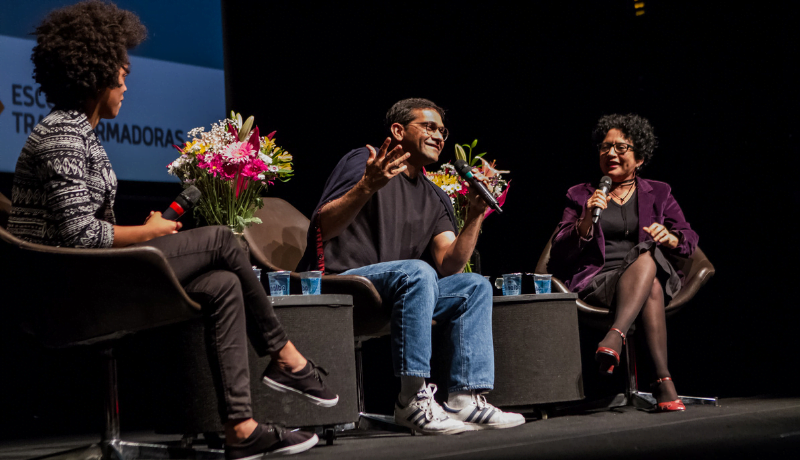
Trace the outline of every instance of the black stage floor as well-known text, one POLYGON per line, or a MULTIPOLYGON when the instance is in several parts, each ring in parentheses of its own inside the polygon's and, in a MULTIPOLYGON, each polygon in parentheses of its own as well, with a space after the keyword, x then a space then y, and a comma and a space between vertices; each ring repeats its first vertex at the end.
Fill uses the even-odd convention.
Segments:
MULTIPOLYGON (((630 408, 532 421, 520 427, 504 430, 467 433, 455 436, 431 437, 379 433, 367 436, 338 437, 332 446, 321 445, 295 458, 335 459, 516 459, 527 458, 592 459, 638 458, 651 460, 655 458, 754 459, 796 458, 800 449, 800 398, 756 397, 750 398, 721 400, 721 407, 691 405, 685 413, 654 414, 630 408)), ((26 459, 80 446, 97 440, 94 435, 39 438, 34 437, 12 441, 0 441, 0 459, 26 459)), ((123 434, 124 439, 133 441, 176 442, 180 437, 137 432, 123 434)))

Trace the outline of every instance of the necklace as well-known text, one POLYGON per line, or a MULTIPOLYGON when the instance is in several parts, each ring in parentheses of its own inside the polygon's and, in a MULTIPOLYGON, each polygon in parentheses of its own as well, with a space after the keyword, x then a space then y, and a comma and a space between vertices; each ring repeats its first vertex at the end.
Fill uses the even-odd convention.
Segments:
POLYGON ((620 204, 624 204, 629 194, 636 188, 635 177, 634 178, 617 183, 612 184, 616 187, 627 185, 630 185, 625 195, 621 197, 618 194, 610 193, 613 197, 618 199, 620 204))
POLYGON ((623 221, 623 225, 625 238, 627 238, 629 234, 629 231, 627 223, 627 210, 624 205, 625 201, 633 190, 636 188, 635 177, 634 178, 614 184, 617 187, 625 185, 630 185, 626 193, 623 197, 610 193, 614 197, 620 200, 620 206, 621 216, 623 221))

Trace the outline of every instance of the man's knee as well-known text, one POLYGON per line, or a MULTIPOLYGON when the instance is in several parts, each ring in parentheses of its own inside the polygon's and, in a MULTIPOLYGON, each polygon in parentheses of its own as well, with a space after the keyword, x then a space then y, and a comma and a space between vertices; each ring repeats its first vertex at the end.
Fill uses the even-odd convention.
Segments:
POLYGON ((435 285, 438 281, 438 276, 435 270, 426 262, 419 260, 409 260, 404 262, 403 270, 412 282, 418 282, 435 285))
POLYGON ((480 296, 490 298, 494 295, 493 294, 491 283, 482 275, 475 273, 465 273, 457 275, 464 278, 468 284, 474 286, 473 296, 480 296))

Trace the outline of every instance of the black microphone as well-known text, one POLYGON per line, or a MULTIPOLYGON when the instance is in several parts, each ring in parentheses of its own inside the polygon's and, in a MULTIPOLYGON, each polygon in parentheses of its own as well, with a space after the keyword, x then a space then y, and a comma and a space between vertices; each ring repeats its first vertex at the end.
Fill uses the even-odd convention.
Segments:
MULTIPOLYGON (((603 193, 607 195, 612 185, 612 179, 608 176, 603 176, 600 181, 599 188, 603 193)), ((592 215, 592 219, 593 223, 597 223, 601 214, 604 209, 598 208, 593 209, 592 215)))
POLYGON ((470 184, 470 187, 475 189, 482 199, 487 204, 499 214, 503 212, 494 196, 489 191, 483 183, 473 176, 472 171, 472 167, 465 161, 460 159, 455 161, 454 166, 459 175, 470 184))
POLYGON ((181 192, 167 209, 163 212, 162 217, 165 219, 174 221, 178 219, 187 211, 192 209, 200 199, 202 195, 199 189, 194 186, 190 186, 181 192))

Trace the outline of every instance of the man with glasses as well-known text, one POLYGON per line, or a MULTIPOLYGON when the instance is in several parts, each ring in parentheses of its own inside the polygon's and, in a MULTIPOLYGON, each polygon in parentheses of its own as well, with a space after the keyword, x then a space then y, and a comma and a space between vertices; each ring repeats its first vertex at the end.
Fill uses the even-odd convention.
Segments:
POLYGON ((306 253, 297 270, 323 270, 327 273, 360 275, 370 279, 391 311, 392 357, 395 374, 401 378, 401 390, 395 405, 395 421, 422 434, 454 434, 472 430, 505 428, 524 424, 521 414, 506 413, 489 404, 480 393, 493 389, 494 367, 491 324, 492 292, 490 284, 479 274, 461 273, 475 247, 486 205, 476 193, 469 191, 469 208, 463 229, 458 235, 453 208, 448 195, 424 176, 423 167, 437 162, 448 134, 443 122, 444 111, 429 100, 414 98, 397 102, 385 116, 391 134, 377 150, 370 145, 350 152, 341 160, 327 181, 322 197, 312 217, 306 253), (449 336, 452 352, 448 383, 448 399, 443 408, 433 398, 437 386, 424 383, 430 375, 432 319, 449 336))

